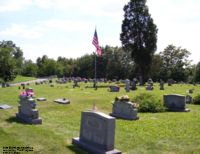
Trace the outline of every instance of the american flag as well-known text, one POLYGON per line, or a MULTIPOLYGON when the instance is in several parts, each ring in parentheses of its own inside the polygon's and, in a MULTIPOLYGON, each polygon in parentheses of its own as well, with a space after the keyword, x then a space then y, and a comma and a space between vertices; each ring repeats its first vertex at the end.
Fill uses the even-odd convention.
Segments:
POLYGON ((101 56, 102 55, 101 46, 100 48, 98 38, 97 33, 95 28, 95 33, 94 34, 92 43, 96 48, 96 52, 98 56, 101 56))

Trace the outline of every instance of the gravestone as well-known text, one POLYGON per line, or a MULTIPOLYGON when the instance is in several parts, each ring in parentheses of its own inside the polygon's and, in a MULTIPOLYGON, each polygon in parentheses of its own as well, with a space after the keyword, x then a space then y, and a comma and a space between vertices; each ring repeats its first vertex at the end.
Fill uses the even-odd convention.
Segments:
POLYGON ((135 77, 132 82, 131 90, 136 90, 137 89, 136 85, 137 83, 137 79, 135 77))
POLYGON ((160 80, 160 90, 164 90, 164 81, 162 80, 160 80))
POLYGON ((38 110, 35 108, 36 106, 35 100, 31 97, 26 95, 21 95, 19 96, 20 100, 19 103, 20 105, 18 107, 18 113, 16 113, 16 117, 19 121, 30 124, 42 124, 42 120, 39 116, 38 110))
POLYGON ((153 88, 153 81, 150 77, 148 80, 148 84, 152 86, 153 88))
POLYGON ((172 79, 168 79, 168 86, 172 86, 173 83, 174 85, 174 80, 172 79))
POLYGON ((73 88, 78 87, 80 87, 79 83, 78 85, 78 81, 79 80, 75 79, 74 80, 73 88))
POLYGON ((146 90, 150 90, 149 91, 153 90, 153 88, 152 84, 148 84, 146 88, 146 90))
POLYGON ((190 95, 186 95, 186 103, 188 104, 192 103, 192 96, 190 95))
POLYGON ((110 92, 119 92, 120 88, 121 87, 114 85, 116 86, 110 86, 110 92))
POLYGON ((131 102, 130 101, 128 97, 129 96, 122 96, 124 97, 116 98, 113 104, 112 111, 112 113, 110 115, 115 117, 124 119, 129 120, 136 120, 140 118, 137 115, 137 111, 136 104, 135 104, 131 102))
POLYGON ((131 80, 127 79, 125 81, 125 88, 126 92, 130 92, 130 81, 131 80))
POLYGON ((193 93, 193 89, 189 89, 188 91, 190 95, 191 94, 193 93))
POLYGON ((105 114, 101 112, 89 111, 84 111, 86 112, 82 112, 81 118, 80 137, 74 138, 72 139, 72 143, 79 146, 80 147, 85 150, 89 153, 94 154, 121 154, 120 150, 114 149, 115 131, 115 118, 105 114))
POLYGON ((164 105, 166 106, 169 111, 182 112, 186 112, 190 110, 185 108, 186 104, 186 97, 183 95, 172 94, 170 95, 164 95, 163 97, 164 101, 164 105))

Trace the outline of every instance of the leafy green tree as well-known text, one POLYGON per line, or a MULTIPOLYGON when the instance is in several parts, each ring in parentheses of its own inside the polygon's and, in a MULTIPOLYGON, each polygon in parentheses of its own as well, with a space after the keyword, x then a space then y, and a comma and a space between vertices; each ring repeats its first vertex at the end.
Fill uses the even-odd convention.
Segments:
POLYGON ((16 66, 16 62, 14 58, 13 59, 12 49, 10 48, 0 47, 0 79, 4 82, 12 81, 16 76, 17 75, 16 66))
POLYGON ((9 48, 11 51, 12 56, 15 60, 15 62, 17 74, 21 74, 22 68, 23 63, 24 59, 22 50, 18 47, 17 48, 16 44, 11 41, 1 41, 0 43, 0 47, 3 48, 9 48))
POLYGON ((188 58, 190 54, 190 53, 188 50, 180 48, 182 47, 177 47, 173 45, 168 45, 164 50, 164 51, 160 53, 161 59, 162 57, 163 64, 161 70, 161 74, 162 78, 166 80, 170 78, 172 78, 177 81, 186 81, 187 79, 185 72, 185 68, 189 66, 190 64, 190 60, 189 62, 188 58))
POLYGON ((94 57, 91 55, 87 55, 89 54, 85 55, 77 59, 77 65, 79 69, 78 72, 78 76, 83 77, 87 77, 92 78, 94 75, 94 57))
POLYGON ((72 76, 73 74, 73 68, 75 61, 75 60, 71 58, 69 59, 68 59, 64 57, 58 57, 57 62, 58 65, 60 65, 60 68, 59 68, 61 72, 58 73, 61 75, 57 75, 61 77, 64 76, 72 76))
POLYGON ((155 54, 153 57, 152 62, 150 75, 154 82, 155 81, 157 80, 158 82, 160 78, 161 79, 160 75, 161 69, 163 62, 160 55, 159 54, 155 54))
POLYGON ((35 61, 37 61, 38 71, 38 76, 42 77, 43 76, 47 76, 56 75, 57 71, 57 64, 55 60, 51 59, 50 59, 45 55, 44 54, 42 58, 39 58, 35 61))
POLYGON ((112 78, 118 79, 122 79, 129 78, 131 74, 132 73, 134 68, 134 64, 131 59, 130 56, 123 51, 122 48, 117 47, 106 46, 106 47, 101 49, 103 49, 103 62, 104 62, 103 66, 105 73, 104 77, 108 78, 109 79, 114 79, 112 78))
POLYGON ((200 62, 198 62, 197 66, 196 64, 195 75, 195 80, 196 82, 200 82, 200 62))
POLYGON ((135 63, 136 67, 136 71, 138 74, 141 80, 140 82, 142 83, 143 78, 146 79, 149 73, 153 55, 156 50, 157 36, 157 28, 152 19, 149 13, 148 8, 146 5, 146 0, 130 0, 127 5, 124 6, 124 19, 122 25, 122 32, 120 35, 120 41, 121 39, 123 49, 127 52, 130 53, 135 63))
POLYGON ((22 75, 27 76, 33 77, 37 77, 38 67, 37 65, 30 60, 25 60, 24 64, 23 65, 22 71, 22 75))
POLYGON ((190 84, 195 83, 196 69, 196 65, 194 64, 192 65, 188 65, 185 69, 185 74, 187 78, 186 82, 187 80, 187 83, 192 83, 190 84))

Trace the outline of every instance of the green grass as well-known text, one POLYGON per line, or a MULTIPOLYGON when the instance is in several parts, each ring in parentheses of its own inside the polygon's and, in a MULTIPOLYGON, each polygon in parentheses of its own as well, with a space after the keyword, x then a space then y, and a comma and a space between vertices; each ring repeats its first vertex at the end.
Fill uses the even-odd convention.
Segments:
MULTIPOLYGON (((72 89, 72 84, 67 84, 61 85, 55 84, 55 88, 48 85, 30 85, 34 90, 37 97, 43 97, 47 98, 47 102, 36 102, 40 117, 44 120, 42 125, 27 125, 17 122, 15 118, 15 114, 18 109, 18 95, 20 91, 17 87, 0 88, 0 104, 7 104, 13 106, 13 108, 8 110, 0 110, 0 154, 4 146, 28 146, 33 147, 34 152, 30 152, 28 153, 49 154, 70 154, 74 153, 81 154, 85 152, 71 144, 72 137, 79 137, 81 112, 91 108, 95 102, 98 110, 108 114, 112 111, 112 102, 116 96, 127 94, 132 98, 141 93, 146 92, 145 87, 138 87, 138 90, 126 93, 122 87, 119 93, 112 93, 107 91, 107 88, 99 88, 97 91, 91 88, 84 88, 85 84, 81 82, 81 88, 72 89), (53 100, 57 98, 65 98, 72 100, 70 105, 63 105, 54 103, 53 100)), ((151 154, 164 153, 162 154, 186 153, 184 154, 192 153, 196 154, 200 153, 200 105, 194 105, 190 104, 186 106, 192 111, 185 113, 172 112, 154 113, 139 113, 140 120, 134 121, 130 121, 118 119, 116 120, 115 141, 115 147, 126 154, 151 154)), ((162 99, 163 94, 167 94, 176 93, 185 95, 187 90, 194 88, 193 96, 200 93, 200 86, 186 85, 174 85, 171 87, 165 86, 165 91, 160 91, 158 85, 156 85, 153 91, 147 91, 162 99)))
POLYGON ((14 81, 8 83, 13 83, 24 82, 32 80, 35 80, 37 78, 33 77, 27 77, 19 75, 14 79, 14 81))

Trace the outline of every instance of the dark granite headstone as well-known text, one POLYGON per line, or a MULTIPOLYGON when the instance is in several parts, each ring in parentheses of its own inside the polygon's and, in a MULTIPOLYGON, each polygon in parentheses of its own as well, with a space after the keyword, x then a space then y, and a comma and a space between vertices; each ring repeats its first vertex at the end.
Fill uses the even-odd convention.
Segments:
POLYGON ((120 88, 119 86, 110 86, 110 92, 119 92, 120 88))
POLYGON ((130 81, 131 80, 127 79, 125 81, 125 88, 126 92, 130 92, 130 81))
POLYGON ((164 101, 164 105, 166 106, 169 111, 182 112, 186 112, 190 110, 185 108, 186 104, 186 97, 183 95, 172 94, 170 95, 164 95, 163 97, 164 101))
POLYGON ((20 121, 21 121, 25 123, 32 124, 42 124, 42 120, 39 116, 38 110, 35 108, 36 106, 35 100, 31 97, 23 95, 25 96, 22 96, 20 94, 20 99, 19 103, 20 105, 18 107, 18 113, 16 113, 16 118, 20 121))
POLYGON ((186 95, 186 103, 188 104, 192 103, 192 96, 190 95, 186 95))
POLYGON ((132 90, 136 90, 137 89, 136 85, 137 83, 137 79, 135 77, 132 82, 131 89, 132 90))
POLYGON ((164 90, 164 81, 162 80, 160 80, 160 90, 164 90))

